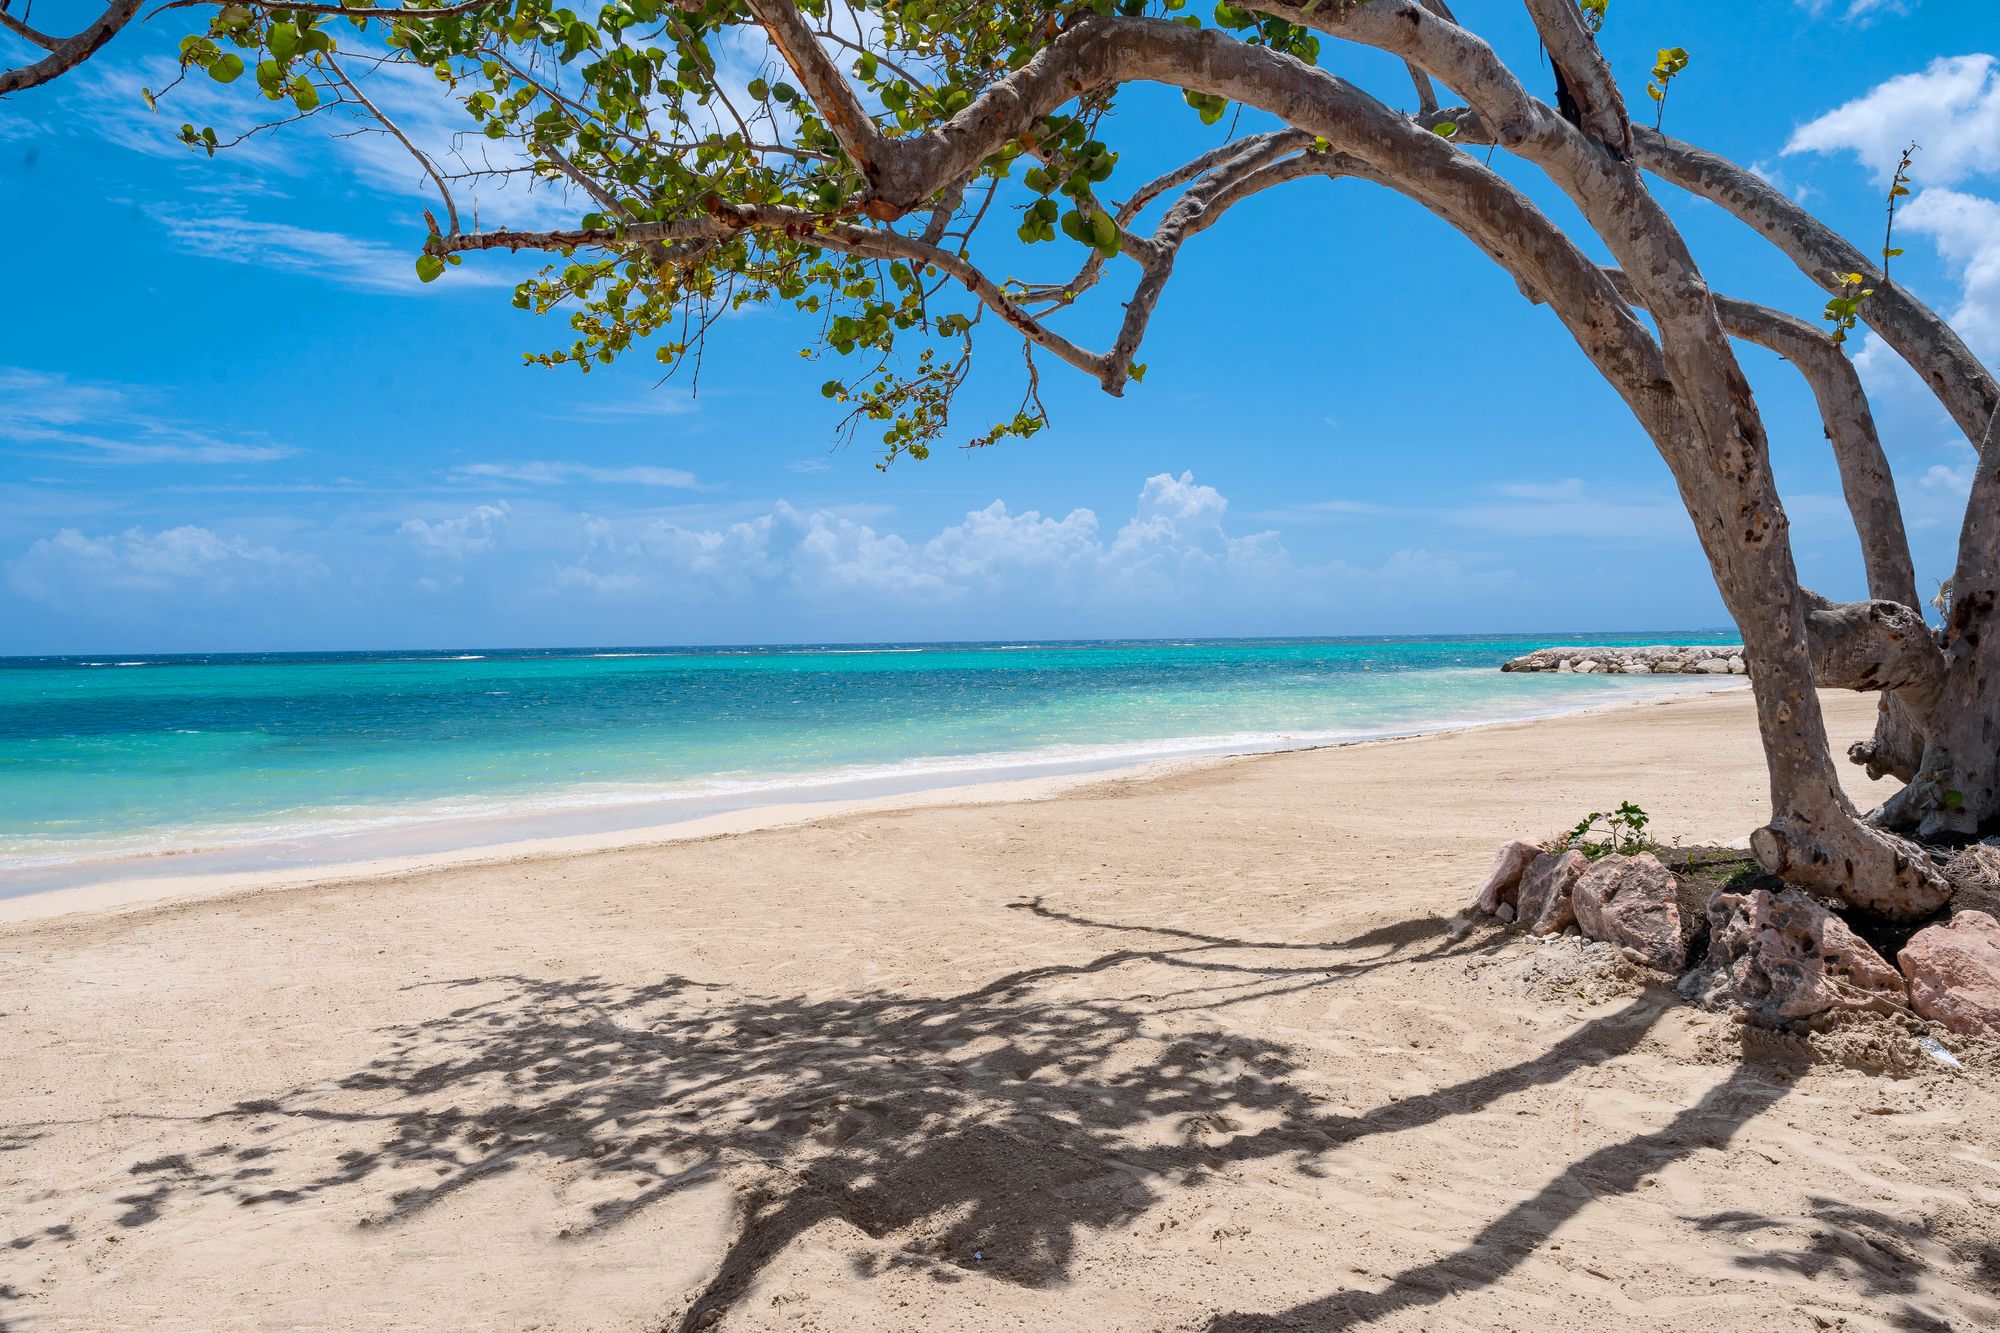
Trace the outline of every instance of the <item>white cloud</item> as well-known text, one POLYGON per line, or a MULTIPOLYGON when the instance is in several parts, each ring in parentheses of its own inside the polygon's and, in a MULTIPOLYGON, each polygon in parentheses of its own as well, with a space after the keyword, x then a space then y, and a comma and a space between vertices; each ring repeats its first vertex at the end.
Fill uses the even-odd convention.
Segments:
POLYGON ((78 529, 66 528, 31 545, 22 557, 7 564, 10 583, 25 596, 60 603, 95 593, 143 590, 188 589, 212 595, 224 594, 241 584, 284 581, 319 572, 321 566, 310 558, 256 545, 241 537, 227 538, 201 526, 182 526, 150 534, 138 527, 102 537, 88 537, 78 529))
POLYGON ((1913 9, 1916 0, 1842 0, 1798 0, 1798 5, 1815 18, 1833 16, 1850 23, 1866 26, 1879 16, 1905 16, 1913 9))
POLYGON ((175 422, 143 409, 141 391, 117 384, 74 380, 65 375, 0 366, 0 440, 56 451, 55 455, 74 461, 135 464, 158 463, 238 464, 270 461, 288 456, 296 451, 263 439, 228 439, 175 422))
POLYGON ((460 561, 471 555, 484 553, 495 549, 503 535, 511 508, 506 501, 495 504, 482 504, 463 515, 432 521, 412 517, 401 524, 397 531, 410 540, 413 546, 426 557, 460 561))
POLYGON ((2000 358, 2000 202, 1952 190, 1933 187, 1916 196, 1900 214, 1902 228, 1931 238, 1961 284, 1960 301, 1947 317, 1977 355, 1988 361, 2000 358))
POLYGON ((1226 497, 1184 472, 1147 478, 1130 519, 1109 534, 1093 509, 1077 508, 1062 516, 1013 510, 998 500, 923 538, 884 531, 852 514, 801 510, 784 502, 753 518, 704 529, 660 518, 633 529, 599 517, 584 520, 581 557, 555 571, 556 591, 708 602, 774 592, 812 603, 963 607, 1023 597, 1045 606, 1120 609, 1140 605, 1330 602, 1412 591, 1417 584, 1462 576, 1457 565, 1423 550, 1394 552, 1376 569, 1348 564, 1304 565, 1295 561, 1274 531, 1235 535, 1228 531, 1226 497))
POLYGON ((1396 506, 1340 499, 1302 503, 1261 516, 1287 522, 1320 518, 1372 518, 1424 523, 1511 537, 1566 537, 1624 541, 1675 541, 1693 536, 1691 522, 1678 498, 1645 494, 1609 495, 1593 490, 1581 478, 1566 478, 1551 482, 1516 482, 1495 484, 1493 496, 1450 505, 1396 506))
POLYGON ((506 279, 470 264, 454 266, 436 284, 425 284, 415 275, 416 245, 405 248, 339 233, 253 219, 231 198, 202 209, 180 204, 149 204, 144 209, 177 248, 191 255, 264 269, 296 273, 357 290, 403 295, 455 286, 489 287, 502 284, 506 279))
MULTIPOLYGON (((2000 357, 2000 202, 1951 187, 1982 179, 2000 179, 2000 60, 1989 53, 1936 59, 1921 72, 1893 77, 1861 96, 1801 126, 1786 144, 1785 153, 1848 153, 1885 186, 1902 151, 1913 140, 1920 145, 1913 170, 1919 189, 1897 213, 1898 238, 1925 237, 1931 240, 1961 286, 1949 319, 1974 352, 1984 358, 2000 357)), ((1919 381, 1872 331, 1854 359, 1872 389, 1917 389, 1919 381)))
POLYGON ((2000 175, 2000 65, 1990 53, 1936 59, 1921 72, 1893 77, 1861 96, 1797 128, 1785 146, 1784 154, 1850 152, 1883 186, 1887 184, 1903 149, 1913 140, 1921 146, 1915 170, 1918 180, 1929 186, 1951 185, 1979 176, 2000 175))
POLYGON ((559 486, 574 482, 688 489, 705 489, 693 474, 684 470, 646 465, 607 468, 568 461, 528 461, 516 463, 473 463, 454 469, 454 476, 467 479, 509 481, 534 486, 559 486))

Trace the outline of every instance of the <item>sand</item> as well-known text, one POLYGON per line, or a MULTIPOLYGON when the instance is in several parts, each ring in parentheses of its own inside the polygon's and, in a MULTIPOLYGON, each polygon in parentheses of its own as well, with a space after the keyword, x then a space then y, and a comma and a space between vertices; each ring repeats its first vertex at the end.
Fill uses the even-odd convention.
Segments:
MULTIPOLYGON (((1967 1042, 1963 1074, 1937 1068, 1894 1025, 1868 1023, 1794 1040, 1759 1038, 1558 942, 1447 927, 1497 845, 1631 798, 1675 841, 1740 841, 1758 817, 1764 784, 1746 697, 1735 693, 1452 735, 1240 760, 1017 799, 847 812, 788 827, 97 910, 0 925, 0 1328, 42 1329, 1105 1329, 1974 1329, 2000 1326, 2000 1060, 1967 1042)), ((1867 730, 1867 700, 1828 699, 1838 745, 1867 730)))

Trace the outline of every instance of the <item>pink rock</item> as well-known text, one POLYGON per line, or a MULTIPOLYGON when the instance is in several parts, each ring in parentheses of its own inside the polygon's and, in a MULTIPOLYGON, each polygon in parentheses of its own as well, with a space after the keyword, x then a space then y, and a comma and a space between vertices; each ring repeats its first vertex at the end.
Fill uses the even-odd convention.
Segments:
POLYGON ((1591 939, 1609 942, 1637 950, 1655 967, 1677 973, 1686 962, 1675 876, 1649 852, 1632 856, 1609 854, 1591 865, 1576 882, 1571 893, 1575 920, 1582 934, 1591 939))
POLYGON ((1742 1008, 1753 1020, 1775 1024, 1809 1017, 1839 1008, 1885 1012, 1904 1008, 1903 976, 1831 913, 1797 890, 1758 890, 1746 894, 1718 893, 1708 906, 1711 934, 1707 965, 1682 983, 1704 1003, 1742 1008))
POLYGON ((2000 921, 1983 911, 1960 911, 1945 924, 1929 926, 1913 935, 1897 960, 1908 983, 1910 1002, 1917 1013, 1961 1034, 2000 1035, 2000 921))
POLYGON ((1474 910, 1488 915, 1495 914, 1501 905, 1516 903, 1521 876, 1537 856, 1543 854, 1537 845, 1522 841, 1513 841, 1502 846, 1496 855, 1489 875, 1477 891, 1473 906, 1474 910))
POLYGON ((1535 935, 1557 934, 1575 922, 1571 901, 1572 886, 1589 864, 1581 852, 1569 851, 1559 854, 1546 853, 1538 855, 1521 878, 1517 904, 1519 922, 1535 935))

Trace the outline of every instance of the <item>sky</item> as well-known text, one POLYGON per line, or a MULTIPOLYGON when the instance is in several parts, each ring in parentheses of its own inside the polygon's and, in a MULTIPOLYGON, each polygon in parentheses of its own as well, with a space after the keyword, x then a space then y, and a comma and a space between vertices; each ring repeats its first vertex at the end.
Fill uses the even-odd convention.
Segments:
MULTIPOLYGON (((172 13, 128 32, 66 80, 0 102, 0 230, 9 310, 0 323, 0 655, 909 640, 1545 632, 1719 627, 1729 622, 1663 463, 1560 327, 1469 244, 1416 207, 1364 182, 1301 182, 1246 202, 1185 250, 1141 352, 1147 379, 1115 400, 1058 362, 1040 368, 1052 427, 1035 438, 878 466, 872 439, 837 444, 838 411, 817 389, 839 366, 800 355, 812 332, 797 316, 751 311, 721 322, 699 368, 663 384, 648 353, 586 376, 522 363, 567 339, 562 323, 509 305, 523 260, 475 258, 428 286, 413 275, 429 196, 393 145, 307 122, 206 160, 172 140, 182 120, 241 126, 256 106, 204 82, 147 111, 137 89, 166 83, 180 32, 172 13)), ((1614 0, 1602 42, 1636 107, 1657 47, 1683 46, 1692 58, 1665 105, 1665 130, 1749 163, 1872 253, 1897 152, 1916 140, 1915 189, 1898 221, 1898 279, 1952 318, 1982 359, 2000 361, 2000 6, 1966 0, 1779 0, 1757 6, 1614 0)), ((1870 335, 1850 344, 1875 400, 1926 589, 1949 572, 1973 454, 1907 369, 1870 335)), ((1833 597, 1863 595, 1859 555, 1810 395, 1786 363, 1745 348, 1806 583, 1833 597)), ((1761 240, 1716 208, 1657 185, 1716 289, 1816 319, 1825 297, 1761 240)), ((1119 187, 1258 126, 1250 115, 1205 128, 1175 94, 1137 89, 1121 98, 1119 187)), ((1023 389, 1019 346, 986 338, 958 413, 966 432, 1012 410, 1023 389)), ((1512 0, 1458 0, 1457 9, 1531 82, 1545 77, 1530 30, 1512 0)), ((479 199, 481 225, 548 225, 584 210, 556 195, 512 188, 479 199)), ((419 85, 381 80, 374 92, 420 141, 444 142, 449 110, 419 85)), ((1399 67, 1328 41, 1324 62, 1395 106, 1412 100, 1399 67)), ((1093 348, 1108 345, 1127 263, 1058 327, 1093 348)), ((88 0, 40 0, 40 27, 79 26, 88 0)), ((1559 221, 1575 215, 1530 169, 1507 171, 1559 221)), ((1015 260, 1063 268, 1074 256, 1046 245, 1015 260)))

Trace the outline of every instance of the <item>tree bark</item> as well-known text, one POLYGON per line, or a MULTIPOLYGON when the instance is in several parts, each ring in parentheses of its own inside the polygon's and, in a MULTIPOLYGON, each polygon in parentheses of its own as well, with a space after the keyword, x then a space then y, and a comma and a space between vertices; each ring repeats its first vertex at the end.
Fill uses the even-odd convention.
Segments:
POLYGON ((1944 700, 1934 719, 1908 814, 1920 814, 1916 827, 1920 838, 1965 838, 1993 830, 2000 822, 2000 538, 1991 517, 2000 506, 2000 411, 1996 411, 1988 426, 1970 494, 1945 630, 1944 700))

